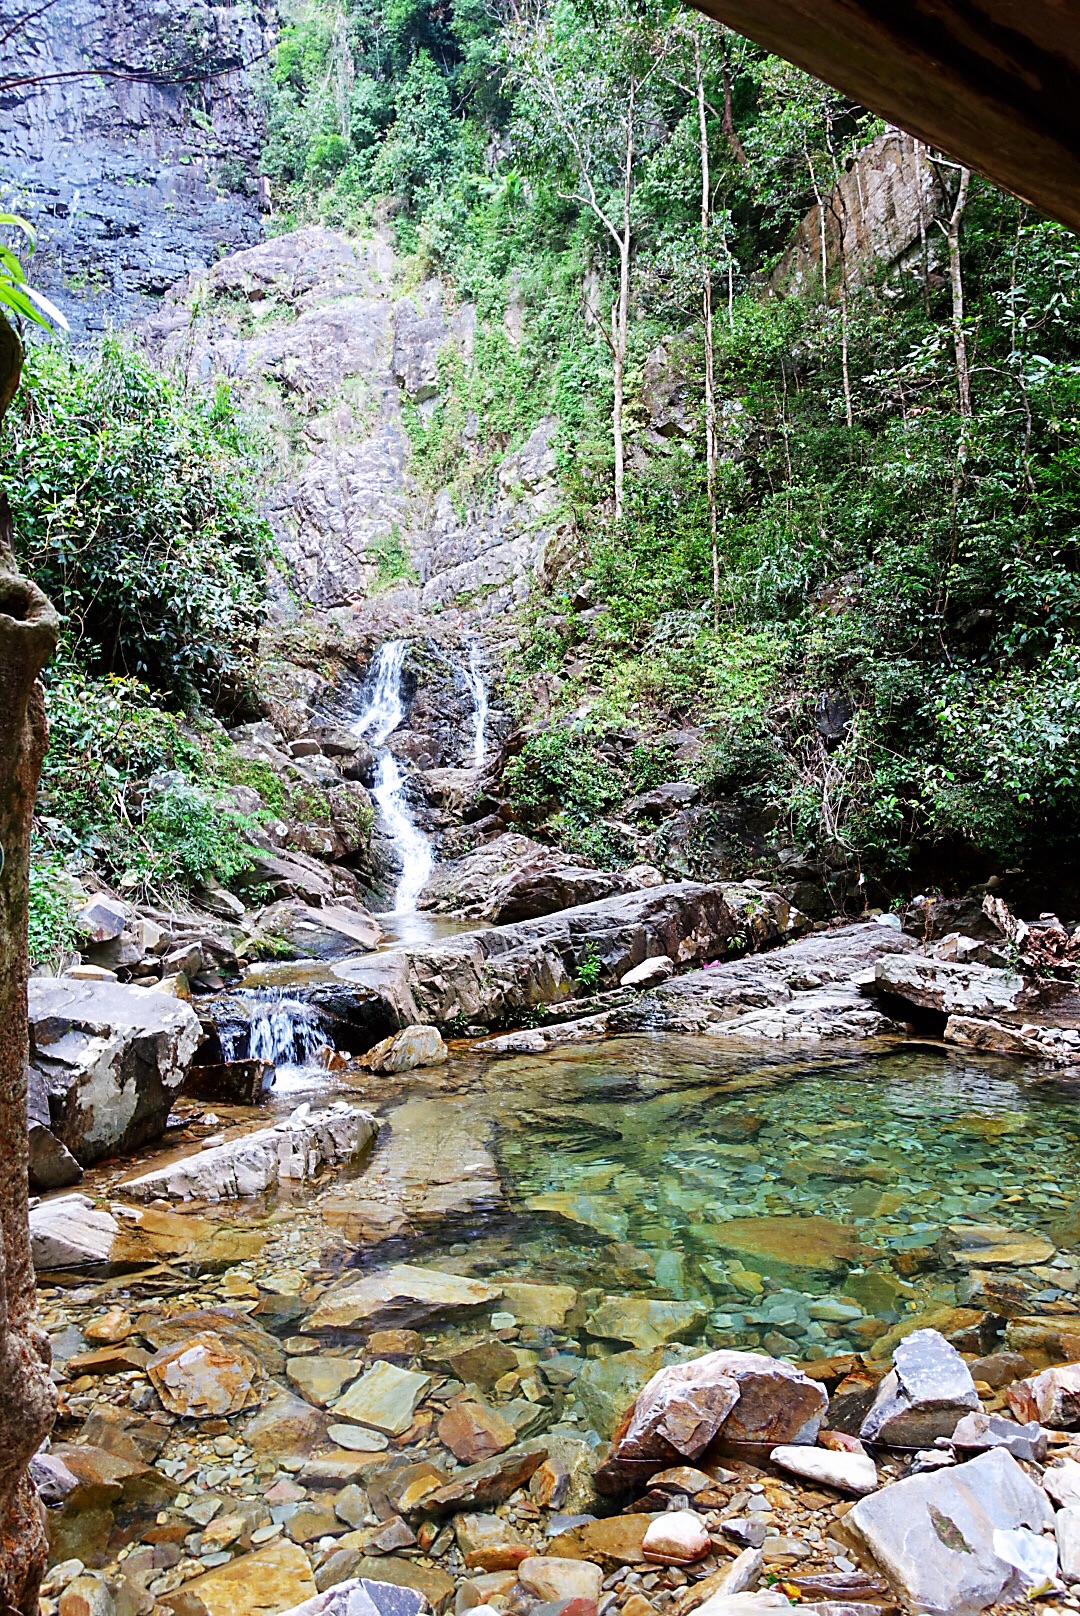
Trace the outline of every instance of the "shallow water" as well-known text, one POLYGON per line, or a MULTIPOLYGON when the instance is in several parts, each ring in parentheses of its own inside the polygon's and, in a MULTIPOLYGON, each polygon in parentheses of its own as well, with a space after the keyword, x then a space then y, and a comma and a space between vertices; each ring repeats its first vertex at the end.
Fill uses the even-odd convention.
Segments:
POLYGON ((964 1304, 979 1273, 1016 1275, 1030 1288, 1034 1311, 1069 1296, 1080 1265, 1080 1108, 1062 1083, 1036 1081, 1025 1068, 921 1047, 852 1058, 740 1051, 700 1040, 636 1039, 490 1064, 479 1079, 492 1123, 495 1153, 512 1203, 510 1227, 473 1228, 469 1239, 425 1240, 418 1258, 459 1270, 701 1303, 702 1319, 683 1338, 802 1357, 860 1349, 912 1312, 964 1304), (984 1264, 970 1260, 971 1225, 995 1227, 988 1239, 1002 1251, 1003 1229, 1025 1236, 1026 1246, 984 1264))

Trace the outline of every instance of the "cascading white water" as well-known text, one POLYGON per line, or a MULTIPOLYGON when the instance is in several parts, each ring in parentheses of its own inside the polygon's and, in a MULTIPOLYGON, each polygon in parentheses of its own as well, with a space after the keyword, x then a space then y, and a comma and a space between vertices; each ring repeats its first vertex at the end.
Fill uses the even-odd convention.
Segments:
POLYGON ((384 744, 404 719, 401 682, 406 646, 405 641, 397 640, 382 645, 374 658, 367 706, 350 724, 353 733, 368 740, 376 754, 376 779, 373 793, 400 864, 401 871, 395 894, 393 914, 415 912, 418 897, 434 865, 434 856, 428 839, 412 820, 405 795, 405 782, 397 761, 384 744))
MULTIPOLYGON (((247 1025, 247 1057, 267 1062, 275 1068, 274 1089, 281 1094, 292 1088, 310 1086, 313 1072, 312 1056, 328 1042, 316 1011, 303 1001, 289 997, 283 989, 239 990, 235 996, 250 1008, 250 1019, 247 1025)), ((238 1025, 219 1029, 223 1058, 228 1061, 237 1058, 241 1047, 241 1030, 238 1025)))
POLYGON ((478 642, 474 641, 470 646, 467 675, 474 702, 473 724, 474 728, 474 738, 472 767, 478 771, 484 768, 486 757, 486 731, 488 715, 488 693, 482 670, 482 653, 478 642))

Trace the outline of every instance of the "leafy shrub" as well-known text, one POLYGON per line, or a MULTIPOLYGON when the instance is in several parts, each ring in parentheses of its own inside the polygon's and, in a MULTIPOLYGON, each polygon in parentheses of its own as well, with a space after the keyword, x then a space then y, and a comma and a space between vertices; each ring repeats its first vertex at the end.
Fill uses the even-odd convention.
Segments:
POLYGON ((76 931, 71 880, 59 859, 35 852, 30 860, 28 952, 31 966, 59 970, 75 946, 76 931))
POLYGON ((224 387, 212 399, 188 395, 112 337, 88 360, 38 347, 30 349, 18 406, 9 412, 0 444, 0 470, 11 499, 21 561, 62 612, 67 640, 93 672, 136 677, 183 704, 202 699, 226 711, 245 706, 249 663, 265 608, 269 533, 251 498, 259 457, 224 387))

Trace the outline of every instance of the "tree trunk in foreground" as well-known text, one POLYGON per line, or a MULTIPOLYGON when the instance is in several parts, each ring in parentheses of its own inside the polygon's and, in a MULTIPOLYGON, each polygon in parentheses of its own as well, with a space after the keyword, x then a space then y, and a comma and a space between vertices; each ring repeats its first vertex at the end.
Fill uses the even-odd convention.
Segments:
MULTIPOLYGON (((34 800, 47 737, 40 673, 54 650, 58 627, 56 614, 41 590, 19 574, 13 551, 11 514, 5 495, 0 491, 0 842, 4 854, 0 878, 0 1609, 4 1616, 35 1616, 46 1551, 44 1512, 28 1474, 29 1461, 49 1432, 55 1414, 56 1394, 48 1374, 51 1355, 47 1336, 38 1322, 28 1223, 27 1070, 27 936, 30 834, 34 800)), ((0 317, 0 414, 17 384, 22 355, 10 327, 0 317)))

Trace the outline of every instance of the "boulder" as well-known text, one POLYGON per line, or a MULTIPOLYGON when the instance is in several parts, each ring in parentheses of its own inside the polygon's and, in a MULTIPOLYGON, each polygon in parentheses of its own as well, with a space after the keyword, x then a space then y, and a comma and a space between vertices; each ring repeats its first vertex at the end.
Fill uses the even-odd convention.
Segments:
POLYGON ((185 1583, 175 1592, 161 1595, 162 1603, 173 1608, 177 1616, 251 1616, 256 1610, 259 1616, 273 1616, 302 1604, 317 1594, 308 1557, 299 1545, 282 1539, 252 1553, 244 1554, 185 1583))
POLYGON ((140 1148, 161 1136, 174 1098, 179 1092, 202 1035, 199 1020, 191 1006, 160 993, 104 981, 32 978, 28 990, 31 1065, 40 1073, 46 1090, 51 1132, 82 1167, 106 1156, 140 1148))
POLYGON ((518 1582, 526 1592, 543 1601, 557 1601, 581 1599, 596 1603, 600 1596, 603 1583, 603 1573, 599 1567, 579 1559, 566 1559, 550 1556, 532 1556, 521 1562, 517 1569, 518 1582))
POLYGON ((714 1440, 777 1444, 813 1442, 829 1401, 822 1386, 788 1363, 759 1353, 722 1350, 660 1369, 643 1388, 615 1432, 609 1457, 598 1473, 598 1482, 614 1488, 640 1475, 645 1467, 660 1469, 684 1459, 697 1459, 714 1440))
POLYGON ((281 1180, 305 1182, 323 1167, 350 1163, 356 1160, 375 1137, 378 1125, 371 1113, 342 1102, 315 1113, 307 1103, 274 1126, 204 1150, 122 1183, 123 1194, 148 1201, 162 1196, 179 1200, 199 1199, 217 1201, 261 1194, 281 1180))
POLYGON ((1006 1391, 1006 1401, 1019 1422, 1037 1421, 1053 1429, 1070 1430, 1080 1427, 1080 1363, 1071 1363, 1049 1368, 1032 1377, 1014 1382, 1006 1391))
POLYGON ((948 1016, 992 1017, 1003 1013, 1016 1013, 1039 1000, 1039 990, 1017 973, 977 964, 945 961, 913 953, 880 959, 875 968, 874 989, 879 993, 903 1000, 917 1008, 948 1016))
POLYGON ((657 1563, 678 1565, 691 1564, 703 1558, 710 1552, 711 1542, 708 1528, 702 1517, 692 1510, 667 1510, 657 1517, 646 1530, 642 1542, 642 1549, 645 1559, 657 1563))
MULTIPOLYGON (((420 899, 422 908, 454 913, 503 925, 526 921, 638 889, 648 883, 629 872, 603 872, 589 865, 587 861, 516 832, 506 832, 458 859, 438 864, 420 899)), ((469 775, 470 787, 475 790, 475 776, 469 775)))
POLYGON ((440 1033, 436 1027, 419 1025, 408 1027, 396 1034, 379 1042, 360 1059, 359 1064, 376 1073, 396 1074, 417 1068, 441 1064, 448 1059, 448 1051, 440 1033))
POLYGON ((1046 1497, 1007 1451, 998 1448, 958 1466, 904 1479, 858 1502, 845 1517, 845 1526, 872 1557, 910 1607, 931 1616, 973 1616, 998 1601, 1019 1595, 1023 1585, 1014 1565, 998 1552, 997 1534, 1024 1530, 1035 1535, 1053 1524, 1053 1512, 1046 1497))
POLYGON ((75 923, 79 932, 90 944, 100 944, 120 937, 129 923, 130 913, 128 906, 120 900, 100 893, 90 899, 76 914, 75 923))
POLYGON ((1070 1505, 1058 1511, 1055 1517, 1055 1530, 1060 1568, 1063 1577, 1069 1582, 1080 1582, 1080 1505, 1070 1505))
POLYGON ((865 1440, 903 1447, 928 1447, 939 1437, 951 1437, 963 1413, 981 1406, 970 1371, 957 1350, 935 1329, 922 1329, 911 1332, 898 1344, 893 1355, 893 1368, 880 1383, 874 1401, 860 1428, 860 1436, 865 1440))
POLYGON ((1048 1444, 1046 1433, 1036 1421, 1018 1424, 997 1414, 988 1414, 980 1411, 965 1414, 952 1433, 953 1446, 965 1455, 1002 1446, 1016 1458, 1035 1463, 1044 1463, 1048 1444))

